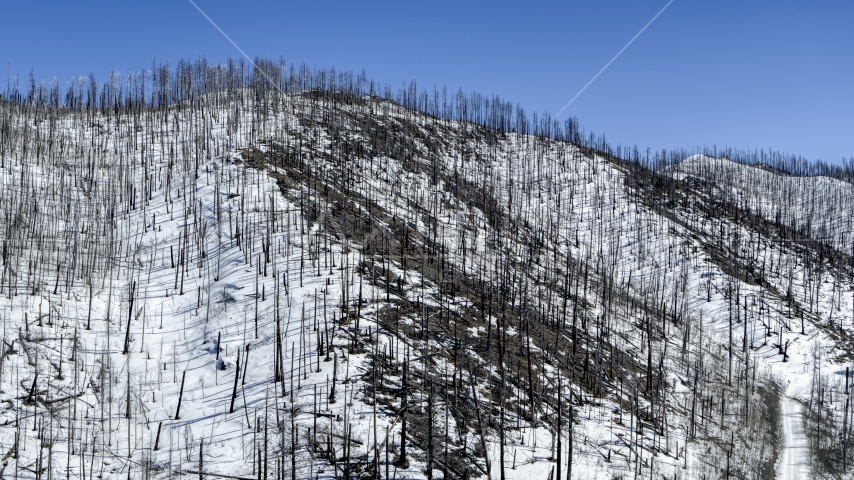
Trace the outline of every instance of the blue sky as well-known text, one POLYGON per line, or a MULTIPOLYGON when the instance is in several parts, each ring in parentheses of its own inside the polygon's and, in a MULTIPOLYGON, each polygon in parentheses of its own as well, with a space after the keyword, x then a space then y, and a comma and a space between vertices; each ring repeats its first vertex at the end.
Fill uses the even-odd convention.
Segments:
MULTIPOLYGON (((831 162, 854 156, 854 2, 833 1, 676 0, 561 116, 577 116, 586 129, 605 133, 611 143, 656 149, 713 145, 743 148, 771 148, 831 162)), ((375 80, 395 86, 414 78, 423 86, 438 85, 497 94, 532 111, 558 112, 668 1, 522 2, 282 2, 197 0, 198 4, 251 56, 265 56, 366 73, 375 80)), ((59 79, 62 83, 89 72, 106 79, 112 69, 121 72, 150 67, 153 60, 172 62, 204 56, 213 63, 240 55, 186 0, 16 2, 0 0, 0 49, 13 76, 27 77, 32 67, 37 80, 59 79)))

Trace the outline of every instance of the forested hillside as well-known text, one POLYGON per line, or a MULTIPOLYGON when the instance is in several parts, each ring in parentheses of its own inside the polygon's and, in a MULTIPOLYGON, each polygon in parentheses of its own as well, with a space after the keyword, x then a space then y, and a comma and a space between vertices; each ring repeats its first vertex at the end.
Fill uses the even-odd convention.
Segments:
POLYGON ((651 160, 582 131, 577 122, 533 116, 495 97, 430 90, 381 88, 363 76, 275 63, 212 65, 201 62, 114 78, 106 84, 81 80, 62 93, 56 84, 8 92, 0 102, 0 317, 4 329, 0 357, 0 476, 20 478, 521 478, 848 478, 852 471, 850 379, 854 294, 850 208, 854 193, 842 170, 831 177, 803 177, 708 156, 694 156, 682 163, 651 160))

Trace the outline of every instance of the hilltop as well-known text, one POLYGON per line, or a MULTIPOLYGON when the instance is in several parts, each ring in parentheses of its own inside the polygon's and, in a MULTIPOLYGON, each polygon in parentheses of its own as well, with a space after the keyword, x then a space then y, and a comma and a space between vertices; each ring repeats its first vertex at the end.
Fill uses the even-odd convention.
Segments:
POLYGON ((254 478, 815 478, 843 476, 849 462, 849 365, 854 308, 850 246, 850 184, 832 179, 785 176, 722 159, 700 156, 656 172, 573 134, 546 134, 549 120, 532 129, 494 103, 449 105, 415 90, 401 100, 361 87, 275 77, 276 86, 210 67, 164 79, 166 87, 125 102, 119 90, 106 90, 100 103, 81 97, 62 106, 34 98, 4 103, 0 112, 0 234, 3 238, 0 313, 4 325, 0 374, 2 474, 29 477, 163 478, 198 474, 254 478))

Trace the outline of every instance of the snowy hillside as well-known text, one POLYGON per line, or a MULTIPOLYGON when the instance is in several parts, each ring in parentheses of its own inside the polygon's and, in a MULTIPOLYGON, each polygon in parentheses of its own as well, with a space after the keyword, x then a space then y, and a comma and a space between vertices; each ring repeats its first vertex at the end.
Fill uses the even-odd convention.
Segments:
POLYGON ((535 134, 428 113, 429 99, 417 110, 355 88, 308 88, 283 81, 277 88, 207 72, 223 88, 190 94, 202 81, 193 70, 167 78, 169 88, 187 94, 167 103, 115 100, 115 108, 86 106, 84 99, 61 108, 35 101, 3 102, 0 114, 0 195, 2 360, 0 364, 0 475, 28 478, 440 478, 834 478, 848 474, 851 413, 848 373, 854 306, 850 257, 819 242, 792 241, 791 223, 826 221, 825 234, 840 236, 850 219, 825 203, 850 201, 844 186, 813 194, 810 208, 778 196, 786 187, 771 187, 740 165, 727 166, 727 181, 708 189, 688 161, 678 175, 656 173, 589 148, 535 134))
POLYGON ((714 158, 703 155, 695 155, 668 169, 678 178, 698 177, 711 182, 708 186, 714 190, 715 195, 737 204, 742 208, 777 224, 799 230, 811 237, 827 243, 844 252, 851 253, 854 246, 854 216, 850 214, 854 209, 854 185, 844 181, 823 176, 810 177, 786 175, 767 168, 736 163, 724 158, 714 158))

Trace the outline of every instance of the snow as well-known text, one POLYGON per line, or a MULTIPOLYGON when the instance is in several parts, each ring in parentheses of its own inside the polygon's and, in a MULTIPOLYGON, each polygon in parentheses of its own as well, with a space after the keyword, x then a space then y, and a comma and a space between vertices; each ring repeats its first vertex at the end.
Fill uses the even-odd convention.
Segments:
POLYGON ((784 440, 783 452, 780 462, 780 479, 811 479, 809 468, 809 452, 804 432, 800 406, 798 402, 787 394, 782 403, 783 408, 784 440))
POLYGON ((729 201, 737 202, 756 214, 770 221, 780 223, 786 226, 795 225, 808 231, 812 236, 834 246, 844 252, 850 252, 854 243, 854 217, 848 213, 854 209, 854 184, 825 176, 807 177, 786 175, 758 166, 740 164, 724 158, 714 158, 703 155, 694 155, 675 165, 668 168, 668 172, 678 178, 693 176, 723 183, 715 188, 716 194, 729 201))
MULTIPOLYGON (((5 345, 15 338, 17 353, 4 357, 0 399, 8 405, 0 422, 0 452, 8 451, 20 429, 46 428, 54 476, 83 477, 83 468, 103 478, 141 477, 148 470, 161 477, 198 470, 200 444, 206 473, 253 477, 258 447, 288 451, 284 434, 299 432, 298 478, 332 478, 338 471, 314 451, 312 431, 324 449, 329 435, 340 457, 342 439, 352 435, 354 455, 373 459, 372 444, 393 443, 400 430, 398 406, 375 402, 367 374, 381 354, 400 362, 403 350, 413 350, 412 376, 429 364, 438 373, 454 369, 434 339, 422 344, 383 328, 379 314, 396 301, 459 312, 472 305, 470 299, 445 293, 429 278, 395 259, 386 270, 404 279, 402 291, 391 293, 357 265, 380 263, 375 252, 329 232, 324 221, 338 222, 320 195, 304 194, 322 210, 313 223, 268 173, 288 174, 272 164, 266 172, 239 162, 243 148, 269 149, 260 130, 292 129, 312 141, 317 152, 332 152, 332 134, 309 132, 287 113, 270 114, 267 127, 257 126, 251 112, 224 107, 201 120, 186 112, 174 114, 184 130, 150 126, 106 136, 83 120, 66 119, 64 128, 74 145, 116 150, 152 135, 154 147, 123 165, 95 164, 93 187, 69 180, 87 169, 83 155, 52 164, 15 163, 0 170, 0 187, 23 191, 15 200, 22 211, 35 209, 28 195, 38 195, 39 218, 57 218, 52 248, 30 248, 14 267, 21 279, 15 296, 0 298, 5 345), (91 292, 83 278, 57 279, 52 272, 76 250, 97 252, 92 262, 113 262, 109 277, 94 278, 91 292), (108 191, 124 169, 137 187, 135 208, 118 209, 114 224, 97 200, 121 194, 108 191), (170 175, 170 148, 195 135, 216 137, 220 152, 188 150, 170 175), (56 397, 80 394, 51 420, 43 413, 56 397), (344 307, 363 297, 358 330, 344 307), (277 335, 283 345, 281 382, 274 382, 277 335), (32 379, 47 396, 34 403, 25 401, 32 379), (242 363, 235 404, 230 414, 239 350, 242 363), (186 259, 181 275, 180 246, 199 241, 186 259), (116 251, 99 250, 105 235, 118 246, 116 251), (41 277, 28 271, 28 259, 45 268, 41 277), (184 371, 186 375, 180 414, 175 418, 184 371), (69 172, 63 188, 54 184, 62 169, 69 172), (321 353, 328 333, 333 353, 321 353), (75 438, 92 447, 80 454, 75 438), (353 340, 365 343, 364 349, 350 349, 353 340), (80 227, 79 218, 88 219, 91 230, 80 227), (152 448, 160 429, 159 449, 152 448), (129 353, 123 353, 129 331, 129 353)), ((722 387, 738 393, 740 378, 726 379, 732 287, 739 289, 749 323, 747 357, 742 356, 742 322, 733 331, 734 363, 746 364, 762 384, 782 383, 782 441, 776 465, 781 478, 810 478, 810 454, 801 416, 814 374, 813 355, 818 350, 822 372, 838 370, 842 364, 826 322, 851 327, 852 303, 843 273, 826 269, 817 281, 798 260, 799 250, 763 237, 731 219, 707 222, 688 207, 674 209, 673 219, 640 201, 625 186, 623 168, 557 143, 541 149, 522 136, 508 135, 494 145, 457 141, 479 154, 464 159, 448 154, 440 158, 442 169, 494 193, 506 221, 532 240, 538 227, 555 226, 564 242, 539 256, 531 271, 553 276, 541 258, 557 257, 609 267, 616 285, 635 299, 655 298, 658 290, 666 291, 696 334, 682 354, 680 329, 668 322, 654 350, 665 368, 669 414, 663 437, 647 426, 639 432, 628 392, 595 398, 579 386, 567 386, 565 403, 574 405, 573 478, 719 476, 728 455, 751 454, 756 442, 733 435, 741 426, 717 427, 719 405, 688 435, 696 366, 711 371, 700 395, 714 398, 722 387), (721 227, 745 240, 727 245, 730 254, 769 263, 764 281, 779 293, 792 284, 799 299, 814 289, 816 300, 802 336, 786 302, 767 287, 732 278, 708 252, 721 227), (786 363, 762 325, 783 328, 780 338, 789 344, 786 363)), ((498 235, 483 210, 450 194, 450 178, 432 182, 427 171, 405 166, 403 160, 382 156, 352 159, 353 192, 373 192, 374 211, 357 208, 380 229, 399 221, 426 237, 431 229, 425 211, 439 211, 436 236, 461 271, 480 269, 485 278, 496 278, 496 258, 527 262, 523 241, 498 235)), ((508 479, 547 478, 555 467, 555 432, 545 421, 534 425, 508 411, 521 427, 507 428, 504 469, 508 479)), ((609 337, 616 347, 646 362, 642 317, 618 306, 609 337)), ((750 196, 753 207, 771 219, 778 197, 736 181, 735 188, 750 196)), ((409 468, 388 467, 395 478, 425 478, 425 453, 410 445, 409 468)), ((15 464, 22 476, 36 465, 45 450, 30 437, 15 464)), ((460 430, 447 402, 436 402, 436 429, 460 430)), ((530 302, 552 303, 562 292, 531 280, 530 302)), ((494 431, 485 436, 492 478, 500 477, 498 436, 494 431)), ((583 310, 590 320, 606 316, 604 303, 592 293, 583 310)), ((477 395, 482 408, 495 407, 484 386, 499 373, 492 368, 477 395)), ((316 157, 316 172, 339 173, 331 159, 316 157)), ((845 195, 846 187, 822 180, 796 188, 833 188, 845 195)), ((850 227, 848 213, 832 217, 833 233, 850 227)), ((453 434, 472 448, 481 438, 468 431, 453 434)), ((707 159, 694 158, 680 172, 698 173, 707 159)), ((722 416, 739 423, 741 406, 728 406, 722 416)), ((400 374, 390 373, 378 382, 398 389, 400 374)), ((282 112, 306 108, 297 97, 282 112)), ((471 336, 486 336, 483 327, 470 327, 471 336)), ((476 351, 464 351, 469 359, 485 362, 476 351)), ((565 432, 562 471, 565 476, 567 443, 565 432)), ((753 168, 732 164, 728 172, 753 168)), ((522 334, 511 326, 508 339, 522 334)), ((642 399, 639 409, 654 408, 642 399)))

